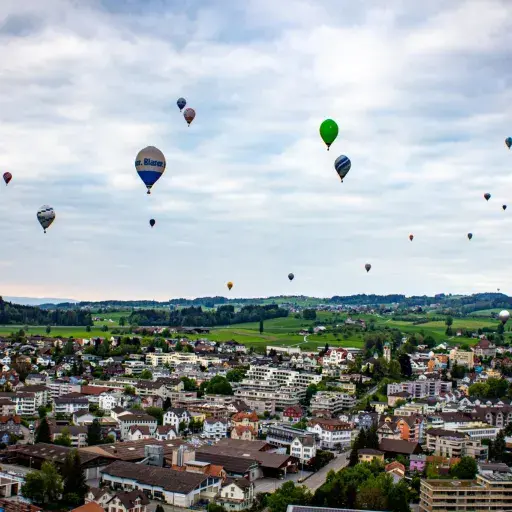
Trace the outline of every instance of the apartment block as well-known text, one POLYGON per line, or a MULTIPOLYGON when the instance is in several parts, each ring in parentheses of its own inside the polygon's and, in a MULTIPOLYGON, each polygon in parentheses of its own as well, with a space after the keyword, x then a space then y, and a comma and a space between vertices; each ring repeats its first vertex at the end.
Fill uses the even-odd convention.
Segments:
POLYGON ((452 391, 452 382, 447 382, 435 379, 422 379, 414 381, 409 381, 397 383, 391 383, 387 385, 387 395, 394 395, 401 392, 406 392, 410 394, 412 398, 436 397, 443 393, 448 393, 452 391))
POLYGON ((329 391, 323 391, 314 395, 311 401, 311 410, 327 410, 333 415, 337 415, 345 409, 353 408, 356 404, 356 397, 352 394, 329 391))

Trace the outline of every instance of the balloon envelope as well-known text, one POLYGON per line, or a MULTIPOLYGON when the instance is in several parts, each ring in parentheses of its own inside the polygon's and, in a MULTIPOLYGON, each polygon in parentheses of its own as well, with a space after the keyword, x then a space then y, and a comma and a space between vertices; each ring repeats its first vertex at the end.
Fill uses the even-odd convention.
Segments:
POLYGON ((410 234, 409 237, 410 241, 413 241, 414 237, 414 235, 410 234))
POLYGON ((3 178, 6 184, 6 186, 10 182, 12 178, 12 174, 10 172, 6 172, 3 174, 3 178))
POLYGON ((341 180, 342 181, 351 169, 351 163, 350 159, 346 156, 345 155, 341 155, 335 160, 334 165, 335 169, 339 176, 341 180))
POLYGON ((328 150, 330 146, 338 136, 339 130, 337 123, 331 119, 327 119, 322 122, 320 129, 320 133, 321 137, 326 145, 328 150))
POLYGON ((366 265, 365 263, 365 268, 367 272, 369 272, 371 268, 371 264, 367 263, 366 265))
POLYGON ((499 314, 498 316, 500 321, 504 324, 508 321, 510 317, 510 313, 506 310, 502 310, 499 314))
POLYGON ((288 276, 288 277, 291 282, 294 278, 294 274, 293 273, 289 273, 288 276))
POLYGON ((37 213, 37 219, 46 233, 46 230, 53 222, 56 216, 53 207, 46 205, 42 205, 39 209, 37 213))
POLYGON ((512 137, 507 137, 505 140, 505 142, 506 146, 510 149, 512 146, 512 137))
POLYGON ((228 289, 231 290, 233 286, 233 283, 232 282, 228 282, 227 285, 228 289))
POLYGON ((505 210, 507 209, 507 205, 503 205, 502 207, 504 211, 505 210))
POLYGON ((472 233, 468 233, 467 237, 468 237, 469 240, 471 240, 473 236, 473 234, 472 233))
POLYGON ((154 219, 150 219, 149 223, 152 228, 155 224, 156 223, 154 219))
POLYGON ((137 173, 148 189, 147 193, 149 194, 152 187, 160 178, 166 169, 166 161, 162 152, 157 147, 149 146, 138 152, 135 162, 135 166, 137 173))
POLYGON ((177 101, 177 105, 181 113, 182 109, 186 106, 186 100, 184 98, 180 97, 177 101))
POLYGON ((184 117, 188 124, 189 126, 191 123, 194 119, 196 115, 195 110, 191 108, 187 108, 184 112, 184 117))
POLYGON ((491 194, 490 193, 486 193, 485 192, 484 197, 487 201, 491 198, 491 194))

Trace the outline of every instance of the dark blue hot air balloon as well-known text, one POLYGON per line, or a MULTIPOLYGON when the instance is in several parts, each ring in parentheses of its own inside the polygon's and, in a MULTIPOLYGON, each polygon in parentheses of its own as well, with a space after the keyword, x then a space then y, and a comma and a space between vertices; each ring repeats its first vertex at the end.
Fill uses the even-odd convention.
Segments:
POLYGON ((342 182, 345 177, 351 168, 351 163, 350 159, 346 156, 344 155, 340 155, 335 161, 334 165, 335 169, 339 176, 342 182))
POLYGON ((512 137, 508 137, 505 139, 505 143, 508 148, 511 149, 512 145, 512 137))
POLYGON ((186 106, 186 100, 184 98, 180 97, 177 101, 177 105, 181 113, 182 109, 186 106))

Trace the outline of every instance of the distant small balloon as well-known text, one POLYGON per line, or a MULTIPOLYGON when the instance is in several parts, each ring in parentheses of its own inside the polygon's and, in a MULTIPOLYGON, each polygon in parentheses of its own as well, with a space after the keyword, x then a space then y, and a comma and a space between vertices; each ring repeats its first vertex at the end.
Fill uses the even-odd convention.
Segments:
POLYGON ((411 233, 409 236, 410 241, 413 241, 414 237, 413 233, 412 235, 411 233))
POLYGON ((156 222, 154 219, 150 219, 149 223, 152 228, 155 224, 156 222))
POLYGON ((505 139, 505 143, 508 148, 511 149, 512 145, 512 137, 508 137, 505 139))
POLYGON ((7 185, 8 185, 12 178, 12 174, 10 172, 6 172, 3 174, 3 178, 6 184, 7 185))
POLYGON ((486 193, 485 192, 484 197, 487 201, 491 198, 491 194, 490 193, 486 193))
POLYGON ((507 209, 507 205, 503 205, 502 207, 504 211, 505 210, 507 209))
POLYGON ((293 273, 289 273, 288 276, 288 278, 291 282, 294 278, 294 274, 293 273))
POLYGON ((369 272, 371 268, 371 264, 367 263, 366 265, 365 263, 365 268, 367 272, 369 272))
POLYGON ((471 240, 473 236, 473 234, 472 233, 468 233, 467 236, 469 240, 471 240))
POLYGON ((183 114, 185 119, 189 126, 190 126, 196 115, 195 110, 191 108, 186 108, 183 114))
POLYGON ((334 120, 330 119, 325 119, 322 123, 320 127, 320 134, 322 139, 327 146, 327 150, 328 150, 337 137, 339 132, 339 129, 337 124, 334 120))
POLYGON ((341 155, 335 160, 334 165, 335 169, 339 176, 342 182, 346 175, 347 175, 351 168, 351 163, 350 159, 346 156, 345 155, 341 155))
POLYGON ((177 101, 177 105, 181 113, 182 109, 186 106, 186 100, 184 98, 180 97, 177 101))
POLYGON ((56 216, 53 207, 46 205, 42 205, 39 209, 37 213, 37 218, 44 230, 44 233, 46 233, 46 229, 49 228, 55 219, 56 216))
POLYGON ((508 321, 510 317, 510 313, 506 310, 502 310, 499 314, 498 316, 500 321, 504 324, 508 321))
POLYGON ((233 284, 231 281, 227 283, 227 287, 230 291, 232 289, 233 285, 233 284))

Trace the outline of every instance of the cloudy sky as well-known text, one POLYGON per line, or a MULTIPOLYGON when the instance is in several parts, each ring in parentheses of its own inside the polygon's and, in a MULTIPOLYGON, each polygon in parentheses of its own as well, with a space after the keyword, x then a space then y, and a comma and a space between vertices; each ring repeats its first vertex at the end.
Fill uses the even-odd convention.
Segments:
POLYGON ((297 293, 322 296, 368 293, 429 294, 443 292, 512 291, 512 152, 505 149, 504 138, 512 133, 512 23, 509 0, 428 1, 276 0, 1 0, 0 13, 0 170, 15 175, 9 186, 0 186, 0 293, 4 295, 60 297, 79 299, 159 299, 224 294, 226 280, 234 281, 233 297, 297 293), (149 196, 134 169, 136 152, 150 144, 163 150, 168 168, 149 196), (337 120, 341 134, 327 153, 317 128, 327 116, 337 120), (52 205, 58 217, 45 236, 35 217, 42 204, 52 205), (339 154, 349 155, 353 168, 341 185, 332 164, 339 154), (189 129, 174 102, 183 95, 198 115, 189 129), (369 275, 363 270, 366 262, 373 264, 369 275), (156 218, 156 228, 149 229, 149 218, 156 218), (493 194, 489 203, 482 198, 485 192, 493 194), (292 284, 285 276, 296 273, 292 284))

